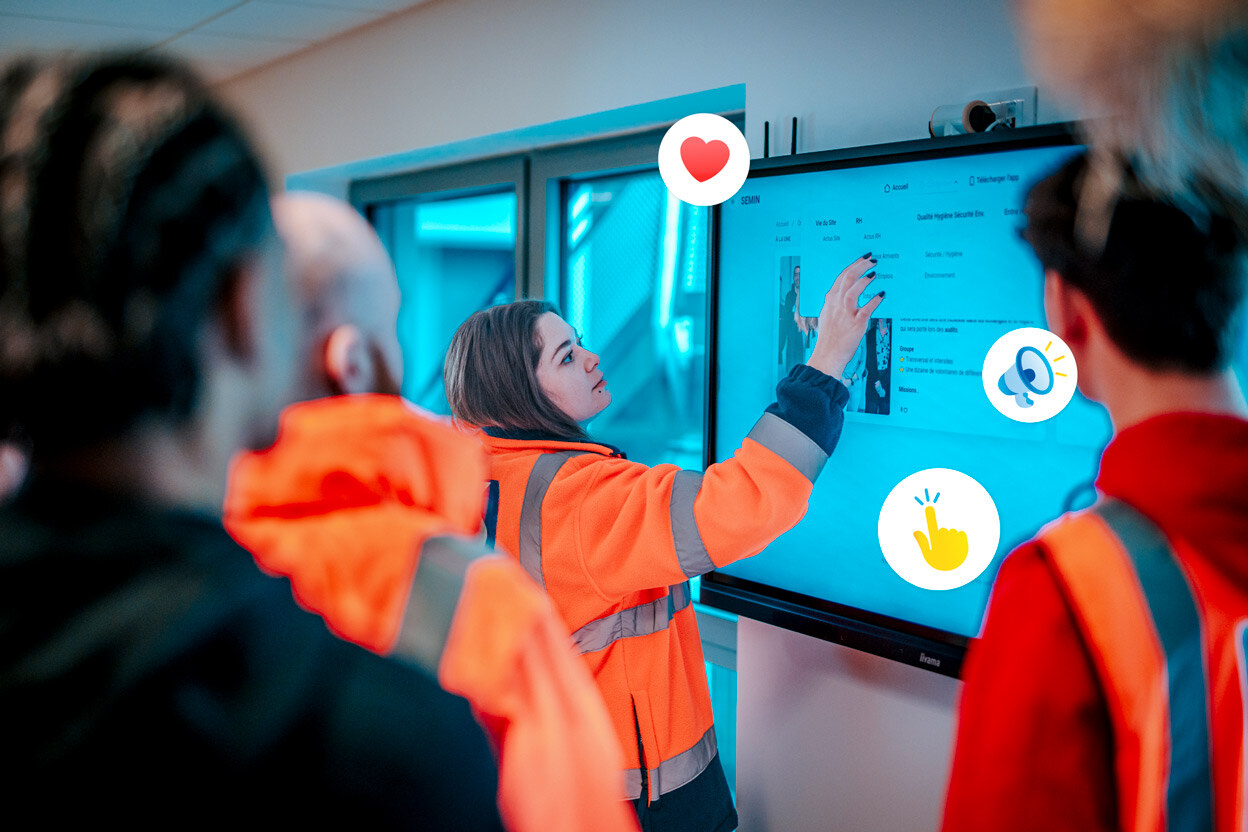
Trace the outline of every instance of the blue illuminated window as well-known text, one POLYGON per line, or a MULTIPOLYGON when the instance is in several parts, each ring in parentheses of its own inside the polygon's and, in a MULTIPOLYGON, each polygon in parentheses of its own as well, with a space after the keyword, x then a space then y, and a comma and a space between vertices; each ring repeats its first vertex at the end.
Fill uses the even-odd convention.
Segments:
POLYGON ((560 306, 568 322, 581 333, 587 348, 599 354, 614 403, 588 426, 593 437, 625 449, 630 458, 652 465, 665 462, 699 470, 702 464, 706 366, 707 254, 709 247, 709 209, 684 204, 668 192, 655 170, 564 183, 564 231, 560 306))
POLYGON ((394 260, 401 292, 398 334, 404 357, 403 395, 416 404, 443 415, 449 413, 443 385, 443 367, 446 348, 460 323, 477 310, 514 299, 517 198, 514 191, 432 200, 408 199, 376 206, 372 216, 394 260))

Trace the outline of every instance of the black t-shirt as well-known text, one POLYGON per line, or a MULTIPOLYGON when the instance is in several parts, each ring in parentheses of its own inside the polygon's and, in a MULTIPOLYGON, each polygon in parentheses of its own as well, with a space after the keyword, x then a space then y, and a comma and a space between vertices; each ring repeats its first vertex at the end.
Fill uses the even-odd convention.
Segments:
POLYGON ((129 822, 169 824, 204 821, 367 824, 418 829, 499 829, 494 758, 465 701, 445 692, 422 670, 380 657, 334 637, 319 618, 296 607, 287 581, 262 575, 249 555, 228 537, 217 518, 152 506, 79 488, 36 482, 0 514, 0 770, 8 816, 51 820, 115 817, 129 822))

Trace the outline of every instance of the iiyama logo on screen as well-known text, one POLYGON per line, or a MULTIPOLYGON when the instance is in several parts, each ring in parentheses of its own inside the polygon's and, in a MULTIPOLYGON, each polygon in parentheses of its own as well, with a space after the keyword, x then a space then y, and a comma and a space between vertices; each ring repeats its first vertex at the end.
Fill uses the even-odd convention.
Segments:
POLYGON ((940 667, 941 663, 941 660, 936 658, 927 656, 925 653, 920 653, 919 660, 922 663, 936 667, 940 667))

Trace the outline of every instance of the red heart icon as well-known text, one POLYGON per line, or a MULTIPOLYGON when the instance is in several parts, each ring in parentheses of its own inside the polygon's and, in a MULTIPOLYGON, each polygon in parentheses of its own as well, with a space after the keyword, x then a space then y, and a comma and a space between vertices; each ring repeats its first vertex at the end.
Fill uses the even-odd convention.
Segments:
POLYGON ((681 159, 689 173, 699 182, 704 182, 718 174, 728 162, 730 152, 728 147, 724 142, 717 140, 707 142, 697 137, 688 137, 681 145, 681 159))

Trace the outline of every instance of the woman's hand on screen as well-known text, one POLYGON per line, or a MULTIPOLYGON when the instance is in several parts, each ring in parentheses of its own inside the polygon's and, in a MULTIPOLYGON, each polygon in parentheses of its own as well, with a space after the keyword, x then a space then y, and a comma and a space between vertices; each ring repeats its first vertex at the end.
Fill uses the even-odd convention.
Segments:
POLYGON ((884 298, 884 292, 879 293, 863 306, 859 307, 859 299, 875 277, 875 272, 868 272, 878 262, 868 253, 847 266, 838 276, 826 295, 822 311, 818 320, 818 339, 807 364, 834 378, 840 378, 866 332, 870 318, 884 298))

